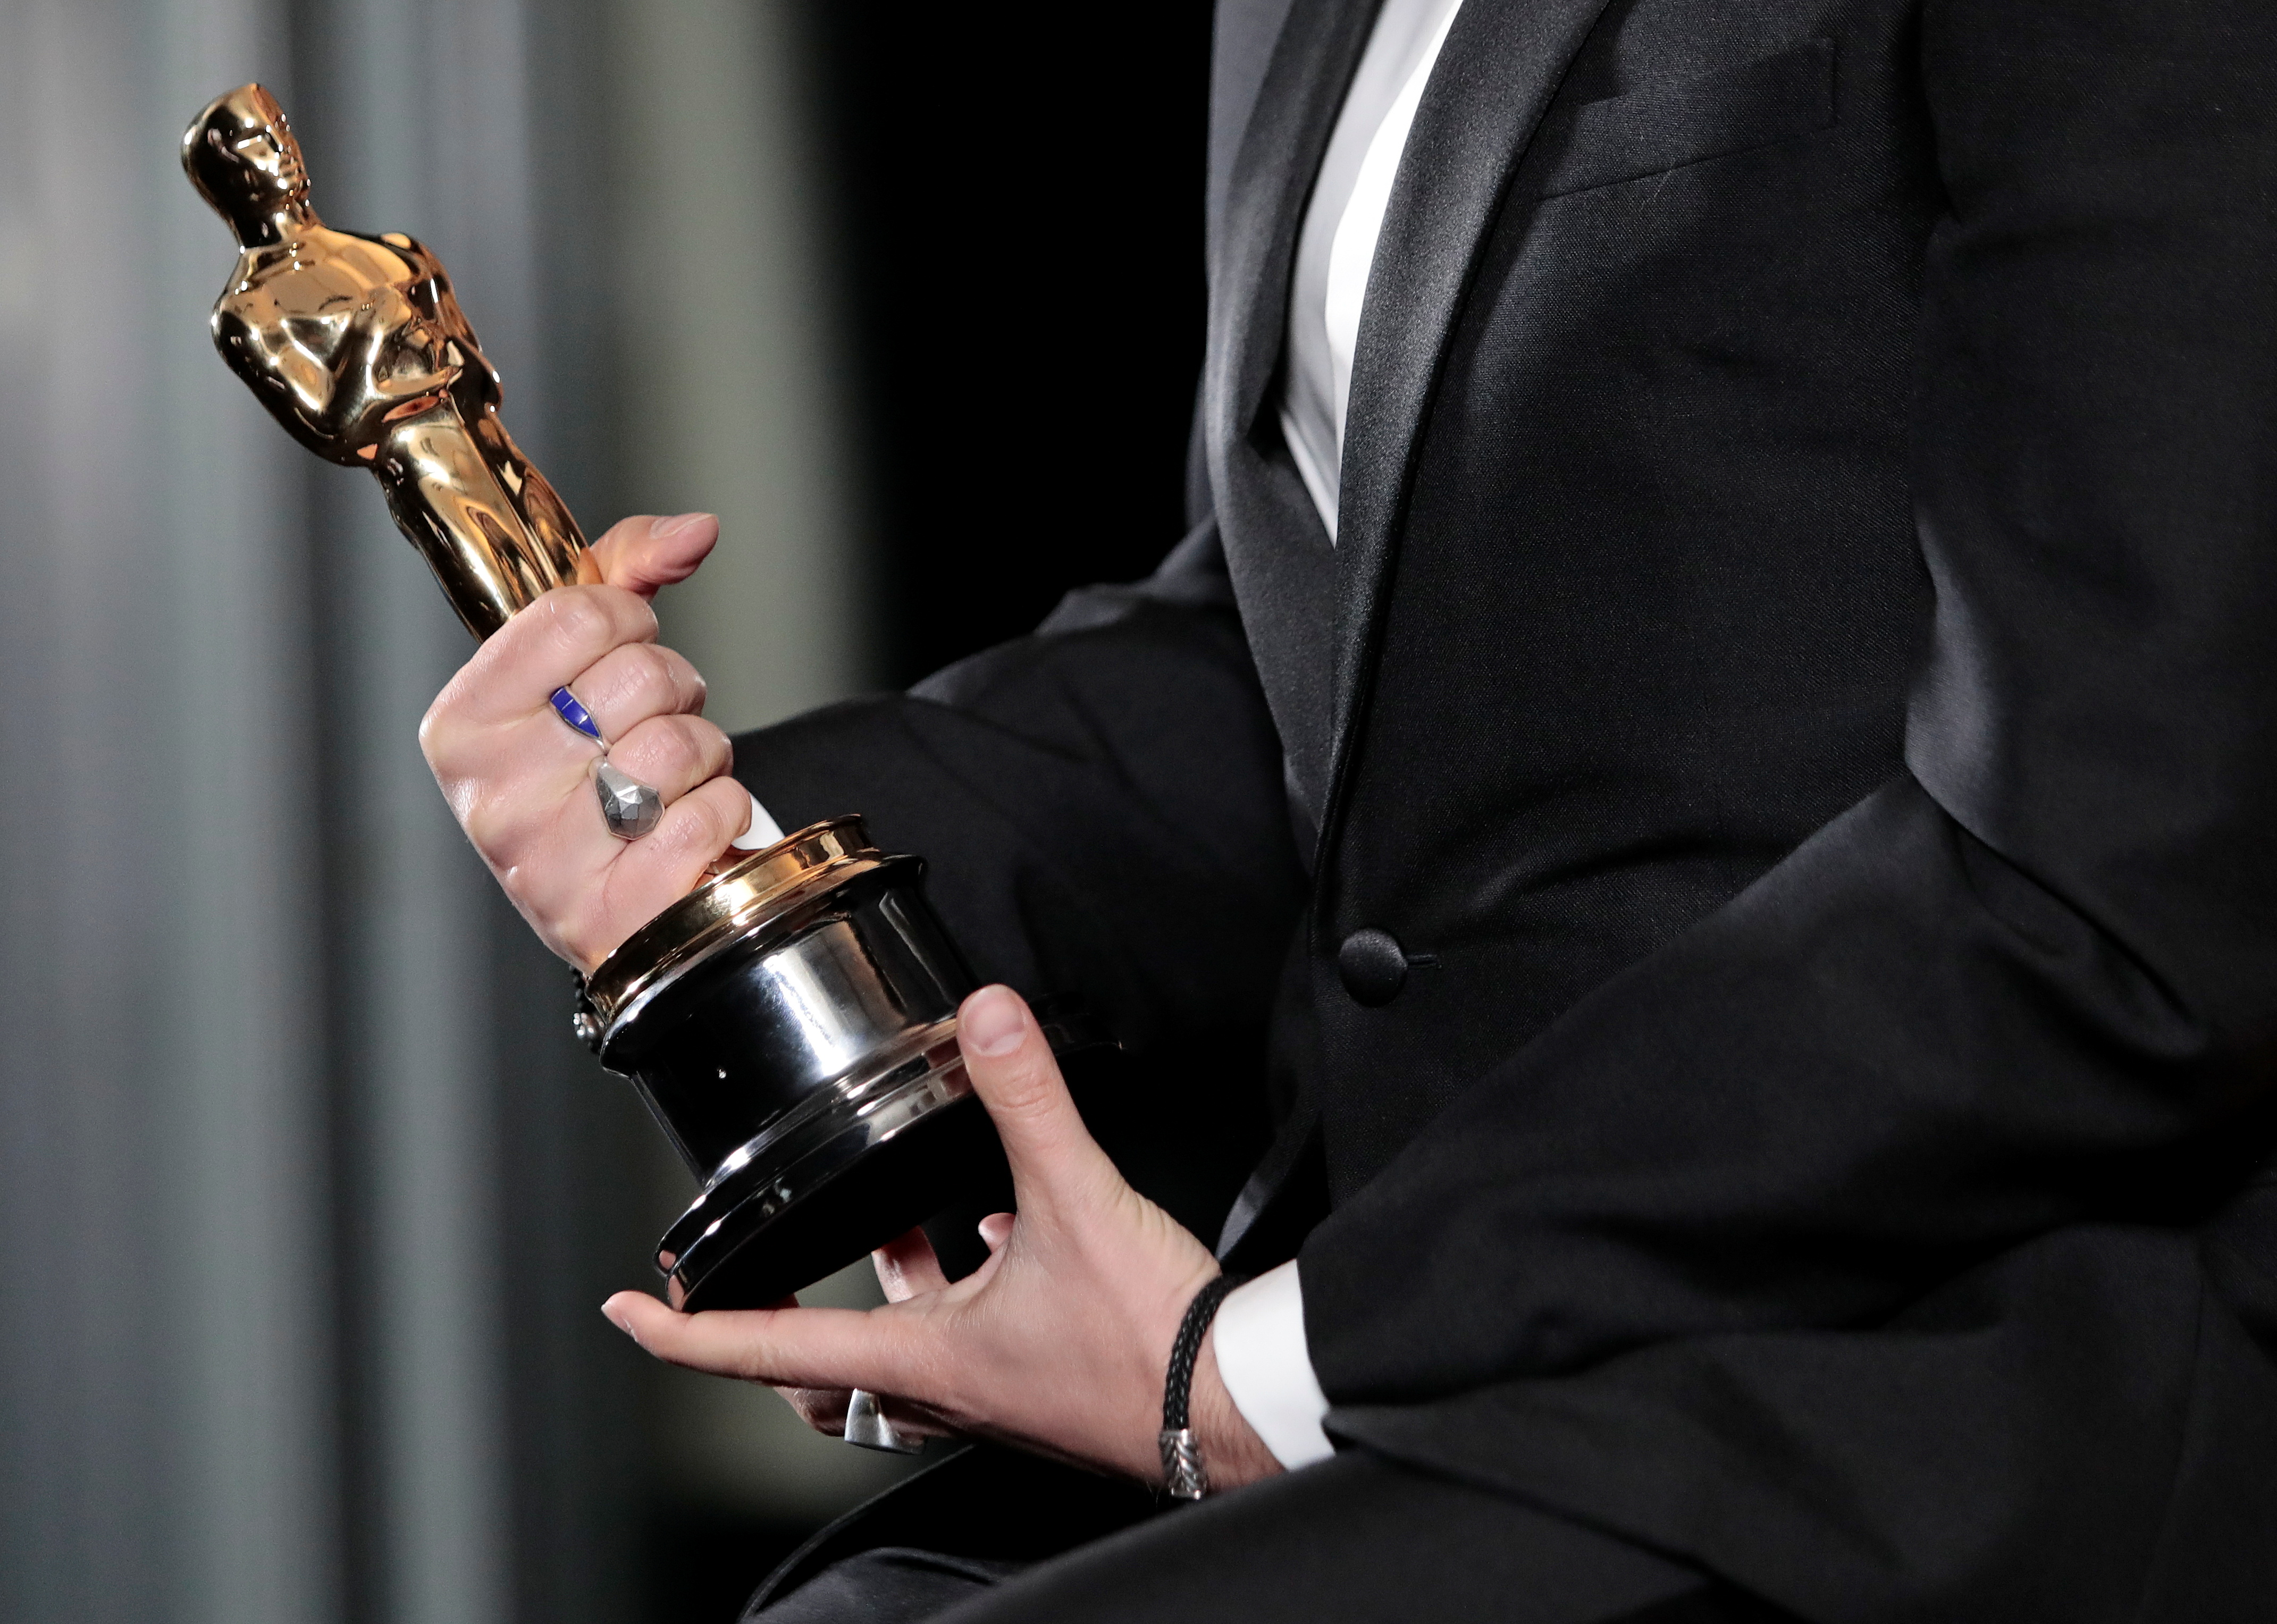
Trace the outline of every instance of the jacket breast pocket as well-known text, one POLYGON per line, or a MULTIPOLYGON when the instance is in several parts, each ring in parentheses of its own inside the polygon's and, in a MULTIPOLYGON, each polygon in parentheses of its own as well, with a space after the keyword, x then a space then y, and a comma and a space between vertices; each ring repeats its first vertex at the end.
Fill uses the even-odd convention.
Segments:
POLYGON ((1535 134, 1518 184, 1522 194, 1546 198, 1650 176, 1702 161, 1746 152, 1826 129, 1836 122, 1834 42, 1821 38, 1754 62, 1550 112, 1535 134))

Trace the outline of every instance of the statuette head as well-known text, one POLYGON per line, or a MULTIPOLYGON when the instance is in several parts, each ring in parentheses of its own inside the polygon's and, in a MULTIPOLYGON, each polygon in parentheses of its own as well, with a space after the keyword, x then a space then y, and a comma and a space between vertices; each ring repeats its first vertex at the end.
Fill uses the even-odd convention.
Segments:
POLYGON ((281 106, 264 87, 253 82, 217 98, 191 123, 182 140, 184 170, 202 196, 232 225, 242 246, 252 248, 280 240, 284 223, 306 217, 308 182, 301 154, 281 106))

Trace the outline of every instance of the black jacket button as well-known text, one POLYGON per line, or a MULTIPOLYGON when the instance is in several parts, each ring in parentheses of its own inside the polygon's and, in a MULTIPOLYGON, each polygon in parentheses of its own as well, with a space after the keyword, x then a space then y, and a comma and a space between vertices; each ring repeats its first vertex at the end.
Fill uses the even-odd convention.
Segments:
POLYGON ((1375 1007, 1389 1003, 1401 989, 1408 972, 1408 960, 1397 939, 1385 931, 1366 927, 1347 936, 1337 952, 1337 966, 1340 978, 1350 996, 1364 1006, 1375 1007))

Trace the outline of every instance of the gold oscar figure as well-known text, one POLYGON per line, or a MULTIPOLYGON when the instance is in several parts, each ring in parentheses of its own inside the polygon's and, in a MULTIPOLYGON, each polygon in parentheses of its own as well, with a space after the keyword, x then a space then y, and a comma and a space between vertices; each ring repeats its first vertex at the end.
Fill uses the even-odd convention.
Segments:
MULTIPOLYGON (((861 1256, 1001 1171, 1001 1151, 967 1079, 955 1039, 957 1006, 975 980, 922 890, 923 861, 872 848, 857 815, 813 824, 749 855, 730 850, 714 873, 631 935, 582 982, 575 1028, 607 1067, 631 1079, 704 1189, 658 1246, 657 1263, 676 1307, 740 1307, 769 1304, 861 1256)), ((309 205, 303 159, 278 102, 256 83, 209 103, 184 134, 181 159, 192 182, 235 231, 241 255, 211 319, 220 354, 293 438, 331 461, 374 472, 400 529, 426 557, 462 621, 483 638, 550 588, 600 579, 576 523, 499 421, 499 386, 435 255, 407 235, 365 236, 325 227, 309 205)), ((564 687, 552 699, 564 721, 601 746, 595 779, 610 832, 635 839, 653 823, 654 790, 612 772, 598 727, 564 687)), ((1038 1011, 1079 1094, 1113 1048, 1078 1013, 1038 1011)))
POLYGON ((420 243, 399 233, 369 237, 326 227, 309 204, 303 157, 281 107, 263 87, 249 83, 210 103, 184 133, 181 162, 194 187, 234 230, 241 252, 232 278, 211 315, 212 335, 224 358, 282 425, 307 447, 334 463, 369 468, 381 482, 396 523, 427 559, 458 616, 478 638, 487 637, 520 608, 554 586, 598 579, 576 523, 544 477, 523 456, 499 421, 500 382, 457 302, 441 263, 420 243))

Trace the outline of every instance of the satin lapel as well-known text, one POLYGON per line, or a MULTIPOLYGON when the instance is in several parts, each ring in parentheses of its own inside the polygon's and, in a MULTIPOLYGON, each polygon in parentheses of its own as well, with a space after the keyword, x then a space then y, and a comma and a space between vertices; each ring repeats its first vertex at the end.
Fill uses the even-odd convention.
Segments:
POLYGON ((1293 252, 1311 185, 1381 0, 1293 0, 1280 31, 1234 160, 1216 232, 1219 258, 1212 278, 1211 373, 1207 390, 1211 431, 1222 445, 1247 435, 1272 379, 1280 353, 1293 252))
POLYGON ((1329 823, 1333 823, 1348 766, 1350 724, 1363 702, 1419 436, 1458 310, 1509 179, 1553 94, 1608 0, 1464 0, 1419 108, 1379 239, 1356 347, 1342 474, 1338 535, 1339 593, 1329 823))

